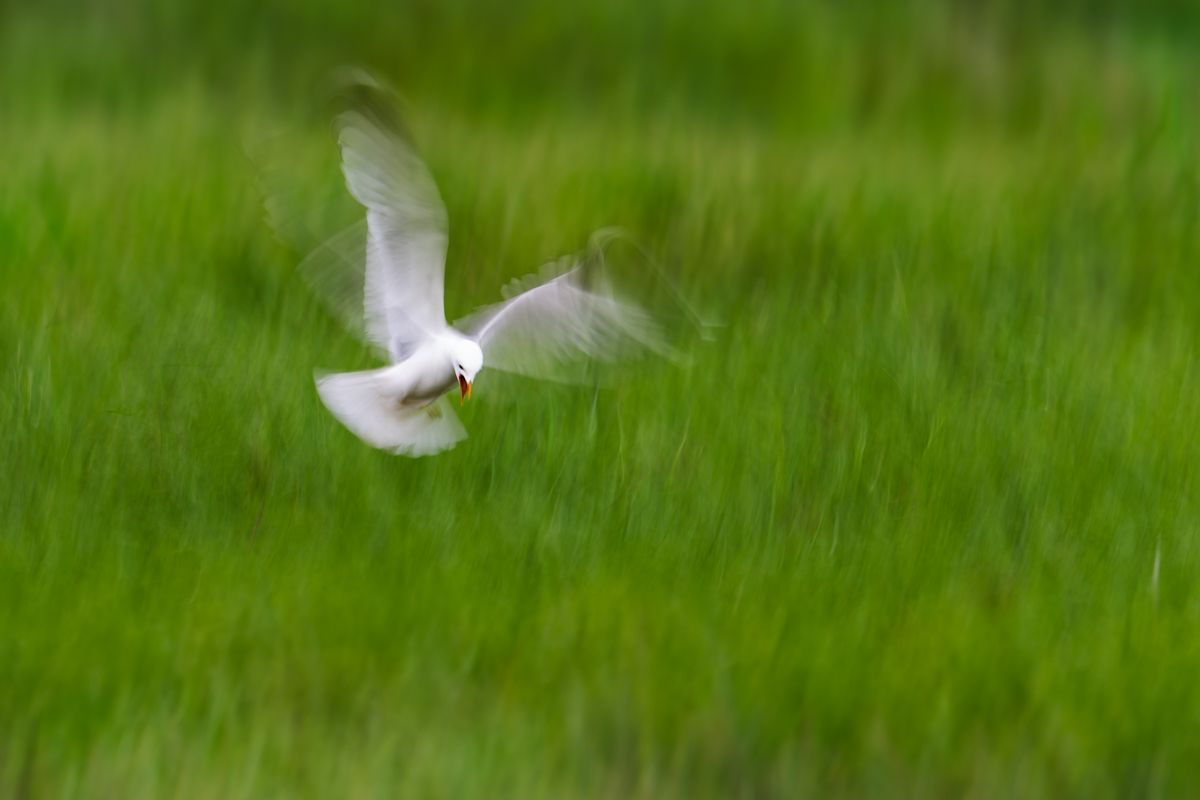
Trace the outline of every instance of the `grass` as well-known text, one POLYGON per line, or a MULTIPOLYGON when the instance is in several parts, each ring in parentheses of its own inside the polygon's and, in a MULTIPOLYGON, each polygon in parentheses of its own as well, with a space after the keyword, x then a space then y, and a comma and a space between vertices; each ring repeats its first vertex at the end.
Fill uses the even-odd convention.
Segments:
POLYGON ((1172 3, 1049 8, 921 3, 908 9, 757 3, 750 6, 419 4, 391 10, 268 2, 0 9, 0 520, 0 795, 31 797, 510 796, 1188 796, 1200 787, 1198 389, 1197 17, 1172 3), (296 259, 266 228, 244 144, 267 131, 291 130, 297 168, 331 151, 314 87, 331 66, 365 60, 398 80, 413 101, 415 130, 450 208, 449 314, 493 299, 502 282, 583 245, 594 227, 629 227, 721 329, 686 368, 639 368, 609 391, 563 389, 484 372, 463 415, 472 437, 446 456, 409 462, 366 449, 323 411, 311 385, 311 369, 372 363, 295 278, 296 259))

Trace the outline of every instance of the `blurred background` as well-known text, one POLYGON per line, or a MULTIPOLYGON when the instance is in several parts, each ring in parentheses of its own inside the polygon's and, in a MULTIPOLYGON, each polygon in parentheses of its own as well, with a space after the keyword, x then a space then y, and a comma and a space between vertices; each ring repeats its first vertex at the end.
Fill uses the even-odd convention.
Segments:
POLYGON ((1198 396, 1200 13, 1191 3, 441 2, 0 2, 0 794, 19 797, 584 796, 1190 795, 1200 786, 1198 396), (592 229, 623 225, 718 329, 687 366, 642 366, 609 389, 568 389, 485 372, 462 416, 472 438, 437 459, 399 460, 366 448, 324 412, 312 388, 313 367, 367 368, 373 356, 331 318, 294 272, 299 257, 266 226, 251 151, 265 141, 313 187, 339 180, 323 82, 345 63, 376 69, 408 98, 415 138, 440 186, 451 217, 446 299, 451 319, 495 298, 502 283, 585 245, 592 229))

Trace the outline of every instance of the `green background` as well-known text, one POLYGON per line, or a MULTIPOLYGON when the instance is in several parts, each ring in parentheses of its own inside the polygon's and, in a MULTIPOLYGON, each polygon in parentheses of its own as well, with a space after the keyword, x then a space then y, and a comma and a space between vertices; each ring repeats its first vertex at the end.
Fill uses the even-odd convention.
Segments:
POLYGON ((1185 4, 633 2, 111 2, 0 3, 0 795, 30 797, 211 797, 1186 796, 1200 791, 1200 503, 1198 499, 1200 16, 1185 4), (294 272, 298 258, 267 227, 246 144, 283 130, 298 171, 335 155, 319 87, 334 66, 366 63, 406 93, 417 140, 442 188, 451 221, 446 298, 452 319, 494 298, 503 282, 584 245, 590 230, 615 223, 630 230, 718 328, 686 367, 643 366, 604 391, 546 386, 484 371, 462 415, 472 437, 447 455, 412 462, 369 450, 325 413, 312 388, 313 367, 366 368, 372 355, 335 323, 294 272))

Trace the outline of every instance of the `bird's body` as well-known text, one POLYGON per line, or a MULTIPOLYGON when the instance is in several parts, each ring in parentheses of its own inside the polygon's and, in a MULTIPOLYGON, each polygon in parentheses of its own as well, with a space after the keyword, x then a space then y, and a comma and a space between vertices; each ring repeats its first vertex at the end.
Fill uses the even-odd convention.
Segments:
MULTIPOLYGON (((349 429, 372 446, 411 456, 429 455, 451 447, 467 435, 444 398, 452 389, 461 388, 461 362, 480 349, 469 339, 448 326, 443 330, 422 340, 402 360, 387 367, 356 372, 319 375, 317 379, 318 393, 328 409, 349 429)), ((463 393, 464 399, 471 390, 469 382, 463 393)))
MULTIPOLYGON (((319 397, 336 418, 368 444, 398 454, 422 456, 448 449, 467 435, 445 396, 457 386, 462 401, 470 397, 475 378, 483 366, 548 379, 562 378, 561 366, 586 357, 610 362, 633 348, 665 353, 658 327, 646 312, 590 285, 580 263, 521 283, 503 300, 451 325, 446 322, 443 309, 443 270, 448 236, 446 214, 431 175, 413 151, 396 120, 390 97, 374 80, 360 76, 352 86, 357 102, 337 118, 343 170, 348 190, 366 210, 365 230, 354 228, 330 241, 300 265, 330 264, 329 253, 335 253, 331 268, 360 277, 348 312, 358 332, 391 360, 390 366, 358 372, 317 374, 319 397), (340 256, 340 240, 358 244, 353 257, 340 256)), ((324 275, 310 281, 320 287, 330 284, 324 275)))
POLYGON ((455 355, 463 348, 473 344, 469 339, 450 328, 421 342, 407 358, 382 370, 381 383, 385 391, 395 398, 398 405, 404 407, 423 407, 451 391, 459 387, 455 365, 458 360, 455 355))
MULTIPOLYGON (((366 374, 371 376, 381 395, 385 397, 398 409, 418 409, 426 406, 458 386, 451 358, 443 341, 438 339, 432 339, 421 345, 404 360, 386 367, 354 374, 366 374)), ((317 379, 319 388, 328 376, 317 379)))

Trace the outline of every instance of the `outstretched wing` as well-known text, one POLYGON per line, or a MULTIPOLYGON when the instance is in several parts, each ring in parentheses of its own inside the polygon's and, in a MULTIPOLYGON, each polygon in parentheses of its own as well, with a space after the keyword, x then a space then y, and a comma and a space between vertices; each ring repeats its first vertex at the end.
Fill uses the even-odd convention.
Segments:
POLYGON ((610 363, 641 352, 673 357, 677 354, 665 341, 660 326, 650 314, 638 306, 620 299, 606 288, 588 284, 585 267, 567 259, 536 276, 513 282, 505 291, 506 301, 481 309, 454 325, 477 340, 483 352, 485 366, 542 379, 572 382, 582 377, 578 369, 587 359, 610 363))
POLYGON ((342 155, 342 168, 350 194, 367 209, 363 303, 366 338, 389 352, 395 360, 404 359, 418 341, 445 328, 443 287, 447 234, 446 212, 430 173, 409 144, 397 111, 396 101, 386 90, 363 75, 345 91, 350 107, 337 117, 338 139, 342 155))

